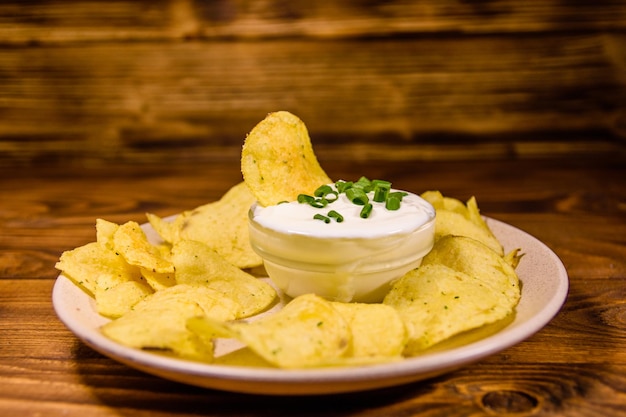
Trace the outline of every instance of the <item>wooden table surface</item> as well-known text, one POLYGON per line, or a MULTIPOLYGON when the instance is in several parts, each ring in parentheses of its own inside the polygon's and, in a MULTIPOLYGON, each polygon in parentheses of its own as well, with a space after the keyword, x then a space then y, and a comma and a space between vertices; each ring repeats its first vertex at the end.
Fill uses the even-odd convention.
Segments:
POLYGON ((139 372, 102 356, 83 344, 56 318, 51 301, 51 292, 57 273, 53 266, 61 252, 94 240, 94 219, 101 217, 118 222, 133 220, 143 222, 145 211, 167 216, 218 198, 230 186, 241 179, 237 159, 206 163, 87 166, 71 165, 45 165, 0 170, 0 257, 2 266, 0 280, 0 416, 268 416, 315 415, 338 416, 474 416, 512 413, 516 415, 626 416, 626 159, 623 154, 605 158, 533 159, 435 162, 397 161, 360 162, 321 160, 331 177, 351 178, 363 174, 390 179, 398 186, 410 190, 440 189, 445 194, 463 199, 475 194, 483 213, 525 230, 547 244, 562 260, 569 273, 571 287, 566 304, 554 320, 530 339, 468 367, 425 381, 370 392, 314 397, 271 397, 230 393, 184 385, 139 372))

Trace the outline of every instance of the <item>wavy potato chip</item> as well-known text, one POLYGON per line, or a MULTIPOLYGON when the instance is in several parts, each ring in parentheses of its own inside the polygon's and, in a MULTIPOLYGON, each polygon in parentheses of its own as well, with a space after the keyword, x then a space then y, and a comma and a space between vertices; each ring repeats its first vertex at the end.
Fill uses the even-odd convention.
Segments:
POLYGON ((236 303, 210 288, 190 285, 177 285, 155 293, 136 304, 133 310, 114 320, 102 326, 101 331, 108 337, 124 345, 140 349, 152 349, 169 351, 181 357, 205 361, 213 360, 213 345, 211 339, 206 339, 188 330, 186 324, 188 319, 198 316, 204 316, 211 317, 216 320, 233 320, 239 307, 236 303))
POLYGON ((140 280, 130 280, 119 283, 111 288, 100 286, 96 289, 95 299, 96 303, 96 308, 99 314, 111 318, 118 318, 130 311, 135 305, 153 293, 153 289, 146 283, 140 280))
POLYGON ((113 250, 114 248, 114 235, 120 226, 117 224, 100 218, 96 220, 96 241, 103 246, 113 250))
POLYGON ((378 304, 330 302, 332 306, 337 309, 347 322, 352 334, 350 347, 346 356, 354 360, 349 361, 353 363, 360 359, 369 359, 373 361, 387 361, 400 358, 407 340, 405 326, 398 312, 388 305, 378 304))
POLYGON ((140 267, 129 264, 122 255, 114 250, 114 236, 119 228, 117 224, 98 218, 96 225, 97 241, 63 253, 55 267, 88 292, 95 300, 96 309, 99 314, 112 318, 118 317, 131 309, 133 305, 152 293, 153 289, 148 284, 143 275, 140 267))
POLYGON ((205 286, 235 301, 239 307, 236 314, 237 318, 247 317, 267 309, 277 297, 276 291, 270 285, 238 268, 228 262, 204 243, 186 240, 182 240, 174 244, 172 251, 172 261, 176 268, 176 280, 179 285, 184 284, 205 286))
POLYGON ((192 210, 186 211, 175 218, 173 222, 168 222, 153 214, 147 214, 149 222, 161 237, 167 242, 175 243, 181 240, 194 240, 204 243, 234 265, 240 268, 252 268, 262 264, 262 260, 259 255, 254 252, 250 244, 248 226, 248 212, 251 206, 256 200, 245 183, 241 182, 231 188, 217 201, 200 206, 192 210))
POLYGON ((295 201, 300 193, 312 194, 320 185, 332 182, 319 164, 313 149, 306 126, 297 116, 285 111, 279 111, 268 115, 265 119, 256 125, 247 136, 242 149, 241 160, 241 168, 244 180, 259 203, 264 206, 275 205, 282 201, 295 201))
POLYGON ((417 355, 432 346, 460 333, 504 319, 513 314, 520 297, 519 281, 513 269, 501 256, 479 241, 466 237, 448 235, 438 240, 432 250, 424 259, 420 267, 408 273, 396 282, 382 303, 397 308, 409 331, 409 338, 403 353, 408 356, 417 355))
POLYGON ((87 291, 91 296, 95 296, 98 288, 111 288, 122 282, 137 280, 141 278, 140 270, 136 267, 127 263, 123 257, 107 247, 97 242, 92 242, 68 251, 63 252, 55 267, 61 271, 69 278, 80 287, 87 291))
POLYGON ((159 291, 172 286, 176 285, 175 272, 165 272, 163 273, 154 271, 150 269, 144 268, 140 268, 141 274, 144 279, 149 286, 155 291, 159 291))
POLYGON ((504 258, 483 243, 469 237, 448 235, 436 242, 431 251, 422 260, 422 266, 432 264, 442 264, 451 268, 479 279, 487 285, 497 287, 499 291, 511 300, 511 304, 515 305, 520 298, 520 285, 518 277, 512 265, 504 258))
POLYGON ((300 368, 322 366, 344 356, 351 343, 351 331, 345 319, 328 301, 312 294, 298 296, 276 313, 250 323, 242 322, 225 323, 208 318, 194 318, 189 320, 188 327, 194 332, 205 337, 225 337, 238 339, 266 361, 281 368, 300 368))
POLYGON ((452 198, 443 196, 440 191, 427 191, 421 194, 421 197, 428 201, 436 209, 435 232, 435 241, 446 235, 466 236, 481 241, 502 256, 504 252, 502 245, 493 234, 480 214, 475 198, 471 197, 465 205, 459 200, 452 198))
POLYGON ((174 267, 172 263, 164 257, 160 248, 150 243, 140 225, 132 220, 119 226, 113 236, 113 243, 116 252, 120 253, 129 264, 148 269, 161 273, 167 273, 174 272, 174 267))

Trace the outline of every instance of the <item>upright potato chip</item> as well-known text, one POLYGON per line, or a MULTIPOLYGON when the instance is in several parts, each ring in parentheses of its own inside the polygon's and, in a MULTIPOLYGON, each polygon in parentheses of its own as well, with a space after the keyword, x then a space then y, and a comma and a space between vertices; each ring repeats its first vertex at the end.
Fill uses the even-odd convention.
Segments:
POLYGON ((242 149, 241 166, 244 180, 260 204, 264 206, 275 205, 282 201, 295 201, 300 193, 312 194, 316 188, 331 181, 319 164, 313 150, 307 129, 303 122, 297 116, 285 111, 281 111, 270 114, 262 121, 253 128, 246 138, 242 149))

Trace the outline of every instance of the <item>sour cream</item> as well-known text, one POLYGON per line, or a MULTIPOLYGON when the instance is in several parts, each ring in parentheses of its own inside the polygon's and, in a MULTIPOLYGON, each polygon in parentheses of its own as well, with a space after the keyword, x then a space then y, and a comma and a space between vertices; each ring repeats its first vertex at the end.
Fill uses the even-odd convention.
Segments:
POLYGON ((427 201, 412 193, 406 193, 398 210, 387 210, 384 203, 373 202, 374 192, 369 192, 368 196, 373 207, 369 218, 360 218, 362 207, 351 202, 344 193, 339 194, 337 200, 322 208, 317 208, 305 203, 289 202, 267 207, 253 205, 249 213, 249 227, 252 247, 264 260, 265 267, 271 280, 286 294, 293 297, 308 293, 313 293, 334 301, 379 302, 389 290, 391 282, 420 265, 422 259, 431 249, 434 242, 435 210, 427 201), (339 222, 331 218, 329 223, 313 218, 317 214, 327 215, 331 209, 343 215, 343 221, 339 222))

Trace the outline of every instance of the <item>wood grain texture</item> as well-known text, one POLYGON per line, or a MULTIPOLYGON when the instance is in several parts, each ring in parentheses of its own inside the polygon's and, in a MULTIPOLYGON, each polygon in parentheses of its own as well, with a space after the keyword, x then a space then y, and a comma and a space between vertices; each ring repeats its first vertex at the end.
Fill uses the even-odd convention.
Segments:
POLYGON ((523 229, 546 243, 563 260, 570 277, 570 294, 561 312, 548 326, 524 342, 473 365, 427 381, 372 392, 333 396, 281 398, 232 394, 186 386, 140 373, 99 355, 78 341, 56 318, 49 298, 56 275, 53 265, 62 251, 94 240, 96 217, 121 222, 128 220, 144 221, 146 210, 165 216, 217 199, 229 186, 241 180, 238 165, 227 161, 202 164, 136 165, 119 164, 106 167, 46 166, 17 170, 0 169, 0 306, 0 414, 10 416, 182 416, 380 416, 487 416, 497 414, 556 416, 623 416, 626 412, 626 183, 626 163, 620 155, 605 159, 571 159, 422 162, 396 161, 373 163, 357 161, 321 161, 332 177, 352 178, 363 174, 390 179, 400 187, 412 190, 437 189, 463 200, 475 194, 483 213, 523 229))
POLYGON ((31 1, 4 1, 0 6, 2 42, 8 44, 91 42, 118 40, 144 41, 188 38, 217 39, 249 39, 291 37, 295 36, 320 38, 386 36, 413 34, 436 34, 533 33, 579 31, 612 31, 626 29, 626 6, 618 0, 563 2, 552 0, 533 0, 522 2, 507 0, 472 2, 434 1, 408 2, 399 0, 385 1, 351 1, 337 2, 330 0, 311 2, 306 1, 262 0, 253 2, 242 0, 222 0, 207 2, 195 0, 118 1, 92 3, 88 1, 63 2, 31 1))
POLYGON ((340 159, 347 151, 362 159, 380 158, 368 145, 384 142, 387 146, 378 150, 387 159, 445 160, 623 153, 626 134, 626 17, 626 7, 619 1, 561 3, 553 1, 443 2, 326 2, 232 1, 205 2, 179 1, 51 2, 3 2, 0 6, 0 147, 0 164, 20 166, 52 160, 62 163, 124 160, 134 164, 199 158, 236 159, 244 136, 269 111, 290 110, 304 119, 321 153, 340 159))

